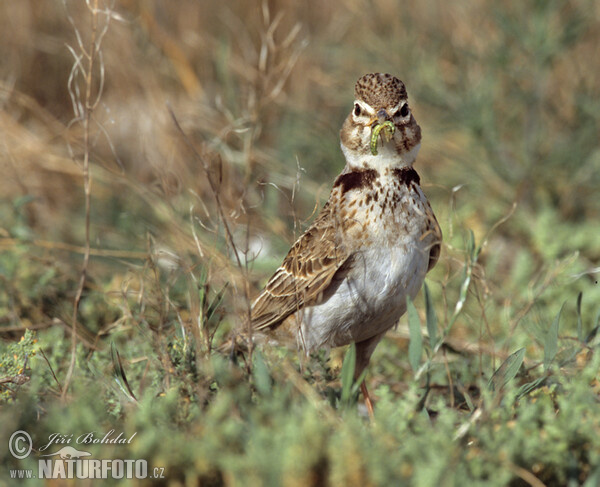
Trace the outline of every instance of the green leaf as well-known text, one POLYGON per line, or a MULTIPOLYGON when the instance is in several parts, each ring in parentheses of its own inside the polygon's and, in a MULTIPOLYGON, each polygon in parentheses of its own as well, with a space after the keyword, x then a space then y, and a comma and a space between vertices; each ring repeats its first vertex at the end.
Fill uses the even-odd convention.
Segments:
POLYGON ((525 384, 520 387, 517 393, 517 398, 520 398, 541 387, 546 383, 548 377, 544 376, 525 384))
POLYGON ((365 378, 367 373, 367 369, 365 368, 362 372, 360 376, 355 380, 351 391, 351 397, 358 396, 358 392, 362 383, 363 382, 365 378))
POLYGON ((588 476, 584 484, 583 483, 583 487, 597 487, 600 483, 600 466, 596 466, 588 476))
POLYGON ((426 311, 426 322, 429 338, 430 344, 432 351, 437 343, 438 337, 437 318, 431 297, 428 287, 426 283, 424 283, 424 292, 426 311))
POLYGON ((564 305, 563 305, 554 319, 546 335, 544 343, 544 370, 548 370, 551 363, 554 359, 556 355, 558 348, 558 331, 560 318, 564 305))
POLYGON ((600 312, 597 318, 596 322, 596 326, 587 334, 585 339, 584 342, 588 345, 595 339, 598 334, 600 330, 600 312))
POLYGON ((469 411, 473 412, 475 408, 475 407, 472 400, 470 396, 466 390, 462 391, 462 394, 469 411))
POLYGON ((354 378, 354 375, 356 363, 356 346, 353 342, 349 347, 345 355, 342 367, 341 374, 342 387, 341 396, 341 404, 344 406, 348 406, 351 401, 354 378))
POLYGON ((472 261, 475 253, 475 238, 474 233, 470 228, 469 231, 469 239, 467 243, 467 254, 472 261))
POLYGON ((227 282, 217 294, 211 302, 208 308, 206 315, 206 322, 209 322, 213 316, 215 312, 219 307, 221 305, 225 295, 225 292, 228 286, 228 283, 227 282))
POLYGON ((410 297, 407 297, 407 311, 409 328, 410 338, 408 354, 410 365, 415 372, 418 370, 422 353, 422 340, 421 325, 418 313, 410 297))
POLYGON ((111 357, 113 365, 113 374, 116 382, 119 387, 128 399, 134 401, 138 401, 127 379, 126 374, 121 362, 120 355, 114 341, 111 341, 111 357))
POLYGON ((15 209, 19 209, 24 206, 25 206, 31 202, 36 200, 35 196, 29 194, 25 194, 25 195, 18 197, 17 198, 13 200, 13 206, 15 209))
POLYGON ((508 357, 493 374, 488 383, 488 388, 493 391, 499 390, 503 387, 516 376, 523 362, 525 354, 525 348, 521 348, 508 357))
POLYGON ((257 349, 253 353, 253 367, 252 372, 256 389, 261 395, 268 395, 271 391, 271 379, 269 371, 264 361, 261 353, 257 349))
POLYGON ((577 336, 579 341, 582 342, 583 340, 583 330, 582 321, 581 310, 582 296, 582 292, 579 292, 577 299, 576 309, 577 317, 577 336))

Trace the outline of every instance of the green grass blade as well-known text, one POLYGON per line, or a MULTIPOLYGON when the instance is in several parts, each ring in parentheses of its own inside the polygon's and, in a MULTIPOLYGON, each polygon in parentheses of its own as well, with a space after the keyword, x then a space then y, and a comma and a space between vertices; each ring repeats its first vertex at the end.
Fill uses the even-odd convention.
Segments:
POLYGON ((358 394, 360 387, 362 383, 365 379, 367 373, 367 369, 364 369, 361 374, 354 382, 351 392, 351 397, 358 396, 358 394))
POLYGON ((579 292, 577 299, 576 309, 577 317, 577 336, 579 341, 583 343, 583 329, 581 312, 582 296, 582 292, 579 292))
POLYGON ((432 350, 434 349, 437 343, 438 337, 438 333, 437 318, 430 293, 428 287, 426 283, 424 283, 424 294, 426 310, 426 323, 429 339, 430 345, 432 350))
POLYGON ((551 363, 554 359, 556 355, 558 348, 558 331, 560 318, 564 305, 563 305, 554 319, 546 335, 544 343, 544 370, 548 370, 551 363))
POLYGON ((475 245, 475 238, 474 233, 470 228, 469 231, 469 239, 467 243, 467 254, 472 260, 474 256, 476 248, 475 245))
POLYGON ((525 352, 525 348, 521 348, 508 357, 493 374, 488 383, 488 388, 493 391, 499 390, 503 387, 516 376, 524 360, 525 352))
POLYGON ((356 363, 356 346, 353 342, 349 347, 345 355, 342 367, 341 374, 342 387, 341 396, 341 404, 344 406, 348 406, 351 401, 354 378, 354 374, 356 363))
POLYGON ((421 325, 418 313, 411 299, 407 296, 407 310, 409 329, 410 337, 408 355, 410 365, 415 372, 418 370, 422 353, 422 340, 421 325))
POLYGON ((117 384, 121 390, 129 399, 133 401, 138 401, 127 379, 126 374, 121 362, 120 355, 114 341, 111 341, 111 355, 113 366, 113 372, 115 380, 117 384))
POLYGON ((595 339, 598 334, 600 330, 600 314, 599 312, 599 316, 596 322, 596 326, 587 334, 585 339, 584 342, 588 345, 595 339))
POLYGON ((213 299, 210 304, 208 308, 206 315, 206 322, 209 322, 218 308, 220 307, 223 301, 225 295, 225 291, 226 291, 228 287, 228 283, 226 283, 213 299))
POLYGON ((547 382, 547 377, 543 376, 531 382, 525 384, 520 387, 517 393, 517 399, 522 397, 543 386, 547 382))
POLYGON ((262 395, 268 395, 271 391, 271 379, 269 371, 267 366, 264 361, 261 353, 256 349, 253 354, 253 367, 252 372, 255 386, 257 391, 262 395))
POLYGON ((474 407, 473 401, 467 391, 465 390, 462 394, 469 411, 473 412, 475 409, 475 405, 474 407))

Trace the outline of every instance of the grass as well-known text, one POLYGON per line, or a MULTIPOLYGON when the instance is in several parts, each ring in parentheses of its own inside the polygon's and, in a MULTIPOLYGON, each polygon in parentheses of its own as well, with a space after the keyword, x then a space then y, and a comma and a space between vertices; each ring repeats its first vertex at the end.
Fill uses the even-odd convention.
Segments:
MULTIPOLYGON (((35 452, 23 461, 1 449, 0 485, 12 485, 10 469, 34 469, 50 435, 121 434, 130 443, 70 444, 100 459, 146 459, 149 469, 164 468, 162 485, 546 485, 591 486, 600 483, 600 429, 598 368, 600 221, 599 79, 596 58, 600 29, 598 6, 588 2, 398 2, 381 0, 311 4, 230 2, 220 4, 89 1, 101 9, 94 14, 84 2, 7 2, 0 7, 0 53, 4 59, 0 88, 0 167, 0 438, 4 445, 17 429, 30 433, 35 452), (392 72, 404 80, 425 138, 416 166, 445 235, 442 258, 407 314, 375 351, 366 379, 376 402, 375 423, 367 421, 349 371, 353 349, 304 357, 282 346, 259 347, 237 365, 219 348, 247 314, 250 301, 327 198, 331 182, 344 165, 337 133, 351 102, 354 80, 370 71, 392 72)), ((129 479, 128 485, 150 485, 151 479, 129 479)))

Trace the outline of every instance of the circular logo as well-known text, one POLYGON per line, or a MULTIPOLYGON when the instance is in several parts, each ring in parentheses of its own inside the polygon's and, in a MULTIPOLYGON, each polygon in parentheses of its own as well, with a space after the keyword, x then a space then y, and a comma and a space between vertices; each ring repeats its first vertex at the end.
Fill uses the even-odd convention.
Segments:
POLYGON ((12 434, 9 440, 9 451, 15 458, 19 459, 23 459, 27 457, 31 453, 32 449, 32 440, 30 435, 26 432, 22 430, 18 430, 12 434))

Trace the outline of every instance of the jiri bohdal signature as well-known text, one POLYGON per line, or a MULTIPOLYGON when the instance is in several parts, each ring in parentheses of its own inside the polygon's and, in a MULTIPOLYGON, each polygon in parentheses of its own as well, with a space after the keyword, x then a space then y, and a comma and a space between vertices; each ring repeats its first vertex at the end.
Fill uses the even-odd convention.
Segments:
POLYGON ((76 444, 83 444, 87 445, 96 444, 130 444, 138 432, 134 432, 131 436, 126 437, 124 433, 120 432, 115 437, 115 430, 112 429, 104 434, 95 432, 88 432, 80 435, 74 438, 74 434, 66 435, 67 434, 56 433, 50 434, 48 443, 39 448, 39 451, 46 451, 51 445, 76 444))

